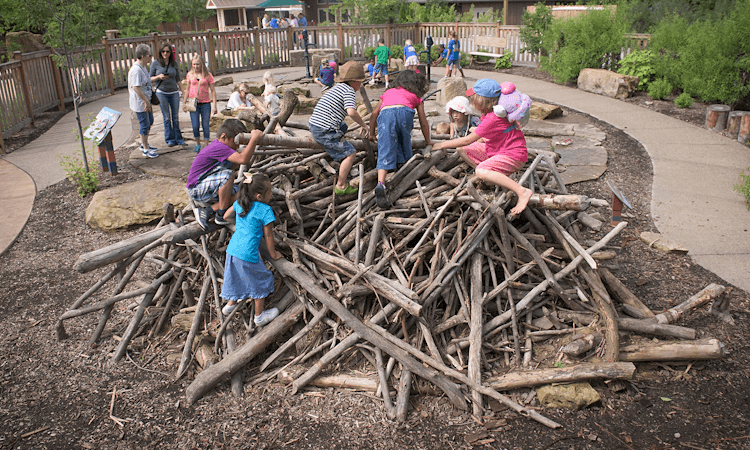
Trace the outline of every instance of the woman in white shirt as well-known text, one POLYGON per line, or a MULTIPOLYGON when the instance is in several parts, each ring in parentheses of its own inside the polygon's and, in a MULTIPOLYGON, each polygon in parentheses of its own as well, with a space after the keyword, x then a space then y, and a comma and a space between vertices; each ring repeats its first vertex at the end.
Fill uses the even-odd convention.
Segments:
POLYGON ((250 109, 255 108, 250 101, 248 94, 250 93, 250 86, 246 83, 241 83, 238 88, 238 90, 232 93, 226 107, 227 110, 244 109, 250 109))

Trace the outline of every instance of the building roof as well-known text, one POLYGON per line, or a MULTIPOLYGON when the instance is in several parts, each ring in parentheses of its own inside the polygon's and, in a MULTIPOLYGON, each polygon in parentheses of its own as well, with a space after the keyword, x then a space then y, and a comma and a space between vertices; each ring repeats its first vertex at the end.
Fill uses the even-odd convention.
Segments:
POLYGON ((208 9, 228 9, 251 8, 258 8, 258 5, 264 1, 262 0, 207 0, 206 7, 208 9))

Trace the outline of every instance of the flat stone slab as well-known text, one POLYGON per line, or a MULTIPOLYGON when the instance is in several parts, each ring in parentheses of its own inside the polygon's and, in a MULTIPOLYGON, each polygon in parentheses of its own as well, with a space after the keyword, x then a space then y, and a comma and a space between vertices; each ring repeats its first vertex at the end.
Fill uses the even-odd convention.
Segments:
POLYGON ((188 202, 188 198, 184 182, 176 178, 159 177, 125 184, 97 192, 94 196, 85 213, 86 222, 91 226, 105 231, 113 231, 140 224, 146 224, 158 219, 163 215, 162 208, 165 202, 171 203, 177 208, 184 208, 188 202))
POLYGON ((523 128, 522 130, 526 136, 551 137, 558 135, 569 136, 575 135, 574 129, 576 124, 548 122, 546 121, 530 120, 523 128))
POLYGON ((131 165, 142 170, 146 173, 165 177, 176 178, 186 178, 196 154, 193 152, 192 145, 184 147, 179 146, 165 149, 159 149, 159 158, 150 158, 144 157, 138 147, 131 151, 129 161, 131 165))

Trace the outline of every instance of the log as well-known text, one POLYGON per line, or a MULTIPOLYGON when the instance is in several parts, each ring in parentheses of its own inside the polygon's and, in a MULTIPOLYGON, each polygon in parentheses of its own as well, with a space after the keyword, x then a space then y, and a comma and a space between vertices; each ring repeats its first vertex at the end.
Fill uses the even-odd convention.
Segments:
POLYGON ((664 312, 657 315, 652 319, 659 323, 666 324, 673 323, 677 321, 686 313, 705 304, 723 293, 726 289, 724 286, 713 283, 708 286, 684 302, 664 312))
POLYGON ((650 361, 679 361, 702 360, 720 359, 724 357, 725 353, 725 348, 723 344, 716 339, 705 339, 691 342, 646 342, 639 344, 630 345, 621 347, 619 357, 621 361, 637 362, 650 361))
POLYGON ((299 319, 304 309, 304 305, 297 303, 286 310, 273 321, 264 327, 241 347, 227 356, 222 360, 199 373, 186 390, 186 401, 191 406, 219 382, 238 371, 269 346, 275 342, 277 337, 291 328, 299 319))
POLYGON ((590 270, 582 270, 581 273, 591 288, 596 305, 604 321, 604 328, 605 342, 604 351, 602 357, 606 362, 616 362, 619 354, 619 330, 615 312, 611 301, 596 271, 590 270))
POLYGON ((489 387, 499 391, 533 387, 550 384, 578 382, 602 379, 632 379, 636 368, 632 362, 616 362, 612 363, 581 363, 574 366, 508 373, 500 376, 489 378, 486 382, 489 387))
MULTIPOLYGON (((472 258, 470 275, 471 287, 470 331, 469 339, 470 345, 469 349, 468 372, 468 377, 478 384, 481 384, 481 360, 483 315, 482 300, 483 295, 482 270, 483 256, 479 253, 475 253, 472 258)), ((482 394, 474 390, 472 393, 472 411, 475 418, 481 419, 482 415, 482 394)))
POLYGON ((681 339, 690 340, 696 339, 697 333, 695 329, 672 325, 657 323, 652 321, 626 318, 617 318, 619 330, 630 331, 658 336, 672 337, 681 339))
POLYGON ((731 111, 728 115, 727 124, 725 132, 730 138, 735 139, 738 137, 739 132, 743 115, 747 114, 747 111, 731 111))
POLYGON ((590 206, 590 203, 587 196, 568 194, 570 195, 542 194, 532 194, 528 204, 531 206, 538 207, 547 210, 561 210, 584 211, 590 206))
POLYGON ((407 369, 402 369, 399 385, 396 406, 396 417, 398 421, 402 423, 406 421, 408 411, 410 394, 412 381, 412 373, 407 369))
POLYGON ((603 338, 600 333, 588 333, 580 338, 572 341, 562 347, 561 352, 569 356, 579 357, 581 355, 587 352, 599 344, 603 338))
POLYGON ((582 211, 577 214, 578 220, 587 227, 595 231, 600 231, 603 224, 603 222, 596 219, 587 213, 582 211))
POLYGON ((717 132, 721 132, 726 128, 727 124, 728 115, 731 108, 726 105, 715 104, 717 105, 709 105, 707 108, 705 125, 707 129, 717 132))
POLYGON ((299 103, 296 93, 292 90, 285 90, 283 97, 280 107, 280 112, 278 115, 278 124, 281 126, 285 126, 289 118, 293 113, 295 109, 299 103))
MULTIPOLYGON (((317 377, 309 381, 309 385, 322 388, 350 389, 364 391, 375 393, 380 382, 375 378, 367 377, 357 377, 349 375, 333 375, 317 377)), ((286 373, 280 380, 286 383, 291 383, 295 380, 286 373)))
POLYGON ((171 230, 167 225, 102 248, 79 256, 73 268, 80 273, 86 273, 93 270, 129 257, 145 246, 154 242, 161 238, 171 230))
MULTIPOLYGON (((283 136, 271 134, 266 134, 259 140, 258 145, 309 149, 324 150, 323 146, 319 144, 311 137, 297 137, 283 136)), ((365 143, 359 139, 348 140, 354 147, 357 151, 365 151, 366 147, 365 143)), ((250 133, 240 133, 234 140, 242 145, 246 145, 250 139, 250 133)), ((426 143, 424 139, 412 139, 412 149, 421 149, 426 148, 426 143)))
POLYGON ((628 311, 637 311, 638 316, 636 318, 640 319, 651 318, 656 315, 644 304, 618 279, 606 268, 600 267, 598 271, 602 279, 609 289, 619 301, 630 306, 632 308, 628 311))
POLYGON ((740 119, 740 123, 737 140, 742 144, 747 145, 750 140, 750 112, 745 112, 740 119))

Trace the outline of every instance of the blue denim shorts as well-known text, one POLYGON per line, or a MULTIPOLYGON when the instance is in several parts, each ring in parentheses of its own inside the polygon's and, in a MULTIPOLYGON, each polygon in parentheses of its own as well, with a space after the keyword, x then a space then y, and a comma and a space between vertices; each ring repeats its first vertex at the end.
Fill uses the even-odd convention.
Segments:
POLYGON ((376 63, 374 68, 373 75, 379 72, 383 75, 388 75, 388 69, 387 64, 384 64, 376 63))
POLYGON ((343 121, 340 125, 339 130, 332 130, 326 129, 310 124, 308 124, 314 140, 323 146, 326 152, 336 161, 340 161, 356 152, 355 148, 347 140, 342 139, 348 128, 343 121))
POLYGON ((411 134, 415 112, 413 109, 405 106, 398 106, 394 107, 389 107, 381 110, 377 117, 378 145, 377 169, 382 170, 392 170, 396 168, 398 164, 402 164, 409 160, 413 155, 411 141, 411 134))
POLYGON ((154 121, 153 111, 135 112, 138 119, 139 125, 139 135, 148 135, 151 127, 154 121))
MULTIPOLYGON (((219 201, 218 190, 230 180, 233 171, 220 164, 213 168, 193 187, 188 189, 188 193, 193 200, 206 204, 213 204, 219 201)), ((235 184, 233 187, 232 194, 236 194, 239 190, 239 186, 235 184)))

